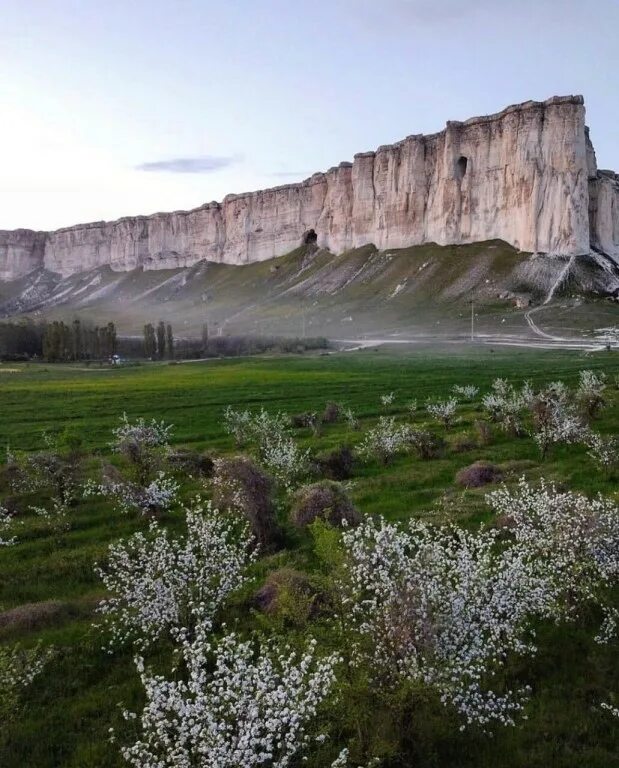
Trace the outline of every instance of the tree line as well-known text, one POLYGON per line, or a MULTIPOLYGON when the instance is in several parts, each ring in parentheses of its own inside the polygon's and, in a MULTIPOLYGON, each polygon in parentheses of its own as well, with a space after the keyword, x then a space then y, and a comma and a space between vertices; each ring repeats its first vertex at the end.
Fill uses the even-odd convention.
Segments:
POLYGON ((26 319, 18 321, 0 323, 0 359, 11 360, 41 358, 49 362, 60 362, 108 359, 117 353, 119 342, 115 325, 112 321, 100 327, 82 323, 81 319, 77 318, 71 322, 57 321, 49 322, 26 319))
POLYGON ((175 342, 171 324, 166 324, 160 320, 156 327, 151 323, 147 323, 143 329, 143 346, 144 356, 149 359, 173 359, 175 342))

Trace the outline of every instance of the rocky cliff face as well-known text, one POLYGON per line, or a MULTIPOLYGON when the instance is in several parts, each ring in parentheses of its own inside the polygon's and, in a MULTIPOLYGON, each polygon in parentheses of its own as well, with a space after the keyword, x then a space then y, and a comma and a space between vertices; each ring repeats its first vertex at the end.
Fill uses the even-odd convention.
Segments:
POLYGON ((444 245, 501 239, 523 251, 562 255, 587 254, 592 244, 610 255, 619 254, 619 183, 615 175, 597 171, 593 150, 585 131, 583 97, 569 96, 511 106, 497 114, 448 124, 440 134, 410 136, 400 142, 356 155, 353 163, 343 163, 304 182, 245 194, 227 196, 222 203, 211 203, 187 212, 162 213, 80 225, 48 233, 24 231, 0 232, 0 279, 16 278, 39 266, 65 276, 105 264, 120 272, 138 267, 153 269, 189 266, 201 260, 237 264, 260 261, 287 253, 309 238, 335 253, 373 242, 380 250, 433 242, 444 245))

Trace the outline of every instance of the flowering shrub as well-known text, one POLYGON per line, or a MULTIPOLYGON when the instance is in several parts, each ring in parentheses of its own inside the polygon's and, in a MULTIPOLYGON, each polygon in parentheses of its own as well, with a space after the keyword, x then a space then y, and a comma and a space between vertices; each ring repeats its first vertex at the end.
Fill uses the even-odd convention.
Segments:
POLYGON ((358 430, 360 425, 359 420, 353 411, 350 407, 346 407, 342 409, 342 414, 348 425, 349 429, 354 431, 358 430))
POLYGON ((538 394, 534 406, 534 425, 533 438, 540 450, 542 459, 546 458, 549 448, 554 444, 562 443, 571 444, 580 442, 585 439, 588 431, 573 406, 561 397, 555 398, 551 391, 547 390, 538 394))
POLYGON ((12 518, 8 511, 4 507, 0 505, 0 547, 7 546, 11 546, 15 544, 17 540, 15 536, 9 537, 11 538, 6 537, 6 532, 10 530, 13 524, 12 518))
POLYGON ((309 470, 309 450, 300 448, 292 438, 286 435, 276 432, 270 434, 266 433, 262 436, 259 447, 259 455, 261 462, 286 491, 291 491, 300 479, 309 470))
POLYGON ((18 645, 11 646, 5 645, 0 645, 0 690, 2 694, 0 698, 0 727, 16 714, 20 692, 32 683, 35 678, 39 675, 45 665, 53 656, 53 648, 44 648, 39 644, 32 648, 25 649, 18 645))
POLYGON ((409 413, 410 416, 413 417, 416 415, 418 408, 418 403, 416 399, 412 399, 407 405, 407 409, 409 413))
POLYGON ((68 503, 66 499, 55 496, 50 501, 49 507, 35 506, 30 506, 29 510, 43 519, 48 524, 50 528, 58 533, 69 530, 70 527, 68 503))
POLYGON ((531 487, 523 478, 515 491, 504 488, 489 494, 488 499, 492 508, 508 522, 514 538, 514 547, 519 550, 544 582, 549 599, 544 615, 557 619, 565 619, 576 614, 584 602, 593 601, 603 605, 601 594, 604 587, 608 586, 619 578, 619 510, 613 501, 602 497, 590 499, 578 493, 557 491, 555 487, 542 481, 539 487, 531 487))
POLYGON ((381 416, 376 425, 368 429, 358 449, 360 455, 367 458, 375 457, 386 463, 397 453, 407 449, 410 431, 410 427, 406 425, 398 425, 393 417, 381 416))
POLYGON ((505 379, 497 378, 493 383, 490 392, 483 396, 482 404, 492 421, 499 423, 504 431, 513 435, 520 435, 523 430, 522 418, 524 409, 530 404, 533 394, 529 383, 525 382, 520 392, 505 379))
POLYGON ((395 392, 390 392, 392 393, 387 393, 380 396, 380 401, 382 406, 385 407, 392 405, 395 399, 395 392))
POLYGON ((604 407, 605 403, 603 393, 606 387, 604 373, 596 373, 590 370, 582 370, 579 375, 579 383, 576 392, 576 401, 579 405, 586 416, 593 418, 598 415, 600 410, 604 407))
POLYGON ((408 680, 428 685, 438 690, 442 703, 452 705, 467 722, 485 726, 493 721, 513 725, 515 716, 522 710, 528 692, 526 688, 498 693, 487 687, 511 654, 526 654, 534 651, 528 620, 531 612, 546 607, 546 597, 542 581, 529 567, 519 550, 496 551, 497 531, 473 534, 454 527, 434 528, 413 520, 406 531, 383 520, 377 523, 369 521, 343 534, 349 580, 341 583, 347 607, 358 631, 368 642, 359 646, 361 656, 369 655, 373 667, 388 681, 408 680))
MULTIPOLYGON (((334 654, 321 659, 317 658, 315 642, 311 642, 301 657, 288 647, 279 648, 270 641, 259 647, 252 641, 242 642, 236 634, 228 634, 217 643, 209 642, 206 631, 201 631, 194 642, 184 644, 182 651, 188 677, 183 680, 169 680, 145 670, 143 660, 136 659, 146 697, 146 704, 140 717, 141 739, 121 751, 124 759, 135 768, 261 768, 287 768, 311 746, 308 729, 320 705, 333 689, 338 656, 334 654)), ((136 714, 124 713, 128 719, 137 719, 136 714)), ((341 756, 336 766, 346 765, 341 756)))
POLYGON ((598 466, 601 469, 610 474, 619 466, 619 441, 614 436, 605 437, 590 430, 585 437, 585 442, 588 448, 588 454, 598 466))
POLYGON ((100 603, 98 610, 114 644, 133 640, 139 648, 144 649, 166 632, 177 638, 192 632, 197 623, 209 627, 225 598, 246 580, 246 568, 255 557, 249 532, 231 515, 224 515, 197 497, 192 507, 185 509, 187 535, 179 539, 171 539, 167 531, 153 523, 148 534, 139 533, 111 545, 106 563, 95 570, 111 595, 100 603))
POLYGON ((457 396, 469 401, 474 400, 479 392, 479 387, 472 385, 454 385, 452 392, 457 396))
POLYGON ((223 412, 224 428, 234 439, 238 446, 251 442, 260 442, 265 435, 283 434, 290 425, 289 417, 282 413, 270 414, 263 408, 257 413, 253 413, 247 410, 241 411, 234 410, 231 406, 227 406, 223 412))
POLYGON ((428 402, 426 407, 428 412, 432 417, 441 422, 447 430, 454 422, 457 409, 457 400, 452 397, 445 401, 439 401, 435 403, 428 402))
POLYGON ((162 421, 158 422, 154 419, 147 423, 142 417, 133 422, 129 421, 125 412, 121 418, 121 424, 113 432, 112 450, 126 457, 135 467, 138 482, 145 486, 153 469, 158 464, 158 459, 169 447, 168 443, 173 426, 167 425, 162 421))
POLYGON ((98 495, 110 498, 115 502, 119 511, 126 514, 132 511, 138 511, 142 514, 149 517, 156 517, 173 506, 177 499, 179 484, 172 478, 167 476, 161 470, 154 479, 145 486, 120 480, 112 480, 107 478, 100 484, 90 481, 84 484, 82 495, 86 498, 93 495, 98 495))

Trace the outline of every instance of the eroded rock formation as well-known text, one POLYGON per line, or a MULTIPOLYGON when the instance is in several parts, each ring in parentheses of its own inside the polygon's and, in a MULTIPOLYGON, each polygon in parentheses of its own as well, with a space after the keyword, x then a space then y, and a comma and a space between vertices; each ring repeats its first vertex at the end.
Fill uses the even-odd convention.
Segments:
POLYGON ((210 203, 193 210, 124 218, 113 222, 97 222, 44 233, 21 230, 0 232, 0 278, 12 279, 41 266, 65 276, 105 264, 120 272, 138 267, 153 269, 189 266, 201 260, 241 264, 268 259, 289 252, 309 238, 335 253, 372 242, 380 249, 405 247, 430 242, 446 245, 500 239, 525 252, 567 255, 587 254, 592 247, 614 257, 619 256, 619 177, 608 171, 598 171, 585 124, 583 97, 569 96, 511 106, 497 114, 448 123, 444 131, 430 135, 412 135, 397 143, 355 155, 353 163, 342 163, 301 183, 226 197, 222 203, 210 203))

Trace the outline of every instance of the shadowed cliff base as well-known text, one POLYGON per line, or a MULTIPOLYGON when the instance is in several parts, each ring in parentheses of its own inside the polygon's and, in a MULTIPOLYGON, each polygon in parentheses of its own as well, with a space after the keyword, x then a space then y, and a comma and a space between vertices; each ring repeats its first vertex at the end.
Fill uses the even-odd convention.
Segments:
POLYGON ((544 326, 552 328, 553 322, 562 334, 618 324, 619 306, 612 297, 619 293, 619 272, 612 262, 599 255, 563 259, 526 255, 499 241, 444 247, 433 244, 379 252, 372 244, 336 256, 317 247, 309 231, 306 244, 279 258, 238 267, 203 261, 185 269, 119 272, 103 267, 66 278, 41 270, 9 283, 0 283, 0 313, 4 316, 28 316, 66 319, 77 315, 95 323, 113 318, 122 333, 139 334, 144 323, 160 317, 173 323, 177 335, 197 335, 206 321, 211 335, 243 334, 301 336, 319 335, 346 339, 420 334, 438 337, 469 332, 471 304, 474 300, 476 333, 531 334, 525 314, 529 307, 553 301, 544 311, 544 326))

